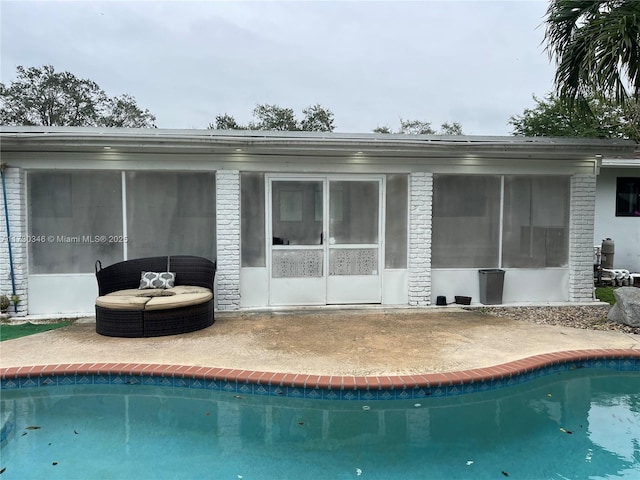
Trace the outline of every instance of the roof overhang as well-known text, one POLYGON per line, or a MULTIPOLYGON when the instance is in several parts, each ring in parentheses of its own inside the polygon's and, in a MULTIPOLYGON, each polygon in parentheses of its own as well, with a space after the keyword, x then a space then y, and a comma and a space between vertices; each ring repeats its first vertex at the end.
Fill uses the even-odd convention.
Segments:
POLYGON ((0 149, 1 153, 16 152, 102 152, 109 150, 126 153, 231 154, 235 153, 302 156, 306 155, 341 156, 348 154, 360 154, 377 157, 446 158, 458 158, 466 155, 478 158, 539 159, 573 160, 633 158, 636 142, 626 140, 531 137, 509 136, 446 136, 390 134, 348 134, 342 133, 197 130, 99 128, 70 127, 0 127, 0 149))

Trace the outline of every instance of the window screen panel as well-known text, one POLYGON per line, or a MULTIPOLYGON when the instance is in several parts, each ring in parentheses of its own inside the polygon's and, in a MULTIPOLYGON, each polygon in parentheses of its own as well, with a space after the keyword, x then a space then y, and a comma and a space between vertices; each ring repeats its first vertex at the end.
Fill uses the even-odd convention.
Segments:
POLYGON ((407 236, 408 214, 408 175, 387 175, 386 182, 386 211, 385 234, 385 268, 395 269, 407 268, 407 246, 408 240, 407 236))
POLYGON ((242 264, 243 267, 266 267, 265 250, 265 182, 263 173, 242 172, 241 175, 241 240, 242 246, 241 250, 242 264))
POLYGON ((330 181, 330 196, 329 237, 334 244, 378 244, 379 210, 379 181, 330 181))
POLYGON ((503 241, 503 267, 522 268, 562 267, 568 264, 569 179, 565 177, 535 176, 505 176, 505 185, 503 241))
POLYGON ((500 200, 501 182, 499 176, 480 176, 434 175, 432 251, 432 267, 437 268, 469 268, 478 267, 485 268, 498 266, 499 244, 500 200))
POLYGON ((93 273, 96 260, 100 260, 105 266, 123 259, 121 174, 117 172, 80 171, 70 172, 33 171, 27 173, 27 190, 29 233, 30 237, 41 241, 29 242, 29 253, 30 271, 35 274, 93 273))
POLYGON ((209 172, 126 172, 127 202, 128 258, 136 258, 150 256, 177 255, 194 255, 216 260, 215 173, 209 172))
POLYGON ((320 245, 323 241, 322 235, 323 229, 323 183, 319 181, 273 181, 272 186, 272 229, 273 237, 272 241, 274 245, 320 245))

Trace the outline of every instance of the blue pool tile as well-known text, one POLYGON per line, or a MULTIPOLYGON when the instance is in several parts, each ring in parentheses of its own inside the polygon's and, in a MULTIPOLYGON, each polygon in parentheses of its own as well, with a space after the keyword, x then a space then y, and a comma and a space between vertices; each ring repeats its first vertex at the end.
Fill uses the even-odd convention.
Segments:
POLYGON ((321 399, 322 397, 322 393, 321 389, 317 389, 311 388, 313 389, 305 389, 305 398, 314 399, 321 399))
POLYGON ((207 380, 205 389, 217 391, 221 390, 221 384, 219 381, 215 380, 207 380))
POLYGON ((373 400, 377 400, 378 396, 378 391, 376 390, 366 390, 361 392, 360 397, 361 400, 367 400, 365 401, 373 400))
POLYGON ((432 394, 435 397, 441 397, 446 395, 446 388, 441 387, 437 387, 433 389, 432 394))
POLYGON ((160 377, 148 376, 144 376, 142 382, 143 385, 148 386, 157 386, 159 382, 160 377))
POLYGON ((205 380, 196 378, 187 378, 186 380, 185 378, 186 386, 187 388, 194 389, 203 389, 207 386, 205 380))
POLYGON ((54 376, 49 376, 45 377, 40 377, 39 382, 39 386, 57 386, 58 384, 58 377, 54 376))
POLYGON ((359 400, 358 390, 340 390, 339 393, 340 400, 349 400, 347 401, 359 400))
POLYGON ((303 388, 297 387, 287 387, 287 395, 288 397, 297 398, 303 398, 304 396, 303 388))
POLYGON ((221 390, 229 393, 233 393, 237 392, 237 384, 235 383, 230 382, 226 382, 221 386, 221 390))
POLYGON ((323 398, 329 400, 337 400, 340 398, 338 393, 334 390, 326 390, 325 389, 323 398))
POLYGON ((446 387, 445 391, 445 395, 450 396, 454 396, 463 393, 462 387, 458 385, 454 385, 452 386, 446 387))
POLYGON ((124 377, 124 383, 130 385, 142 385, 142 377, 133 375, 128 375, 124 377))
POLYGON ((237 392, 243 394, 248 395, 252 394, 254 390, 253 386, 255 386, 253 384, 241 383, 237 385, 237 392))
POLYGON ((478 392, 478 390, 479 384, 475 383, 470 383, 462 386, 462 389, 464 393, 474 393, 478 392))
POLYGON ((20 378, 19 381, 20 388, 36 387, 39 385, 37 377, 36 379, 28 378, 20 378))
POLYGON ((255 395, 259 395, 266 396, 270 395, 270 390, 269 392, 268 386, 262 385, 255 385, 253 392, 255 395))
POLYGON ((171 377, 158 377, 157 381, 157 385, 160 386, 174 386, 173 378, 171 377))
POLYGON ((0 384, 0 388, 3 389, 15 389, 20 387, 19 381, 11 379, 6 379, 8 380, 2 380, 0 384))

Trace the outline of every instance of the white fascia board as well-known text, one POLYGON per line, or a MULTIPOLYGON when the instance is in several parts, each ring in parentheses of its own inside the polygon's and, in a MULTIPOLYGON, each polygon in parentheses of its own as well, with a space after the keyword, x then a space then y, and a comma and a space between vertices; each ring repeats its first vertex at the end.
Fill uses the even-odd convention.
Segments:
POLYGON ((604 158, 601 165, 603 169, 604 168, 621 167, 626 168, 640 168, 640 159, 624 159, 604 158))

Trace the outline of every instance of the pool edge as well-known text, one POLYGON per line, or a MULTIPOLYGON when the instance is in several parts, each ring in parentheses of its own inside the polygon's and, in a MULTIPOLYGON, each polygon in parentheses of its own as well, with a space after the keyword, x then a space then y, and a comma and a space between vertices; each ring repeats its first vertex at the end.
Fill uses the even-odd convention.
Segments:
POLYGON ((4 387, 6 381, 25 379, 97 375, 143 377, 155 377, 218 382, 274 387, 342 391, 364 391, 407 390, 452 387, 495 382, 520 376, 543 369, 577 362, 624 359, 640 359, 640 350, 632 349, 592 349, 582 350, 561 351, 536 355, 497 365, 450 372, 415 374, 358 376, 354 375, 324 375, 271 372, 199 366, 135 363, 81 363, 11 367, 0 367, 0 378, 4 387))

